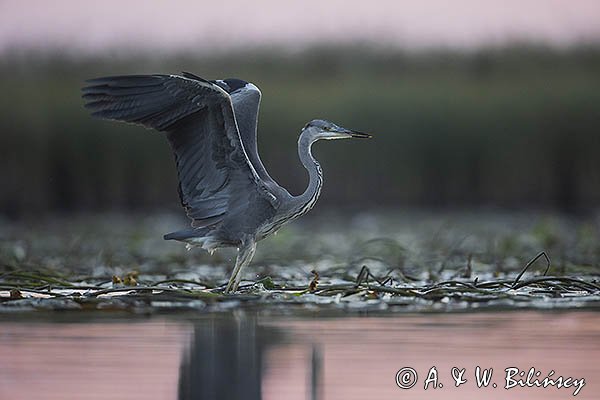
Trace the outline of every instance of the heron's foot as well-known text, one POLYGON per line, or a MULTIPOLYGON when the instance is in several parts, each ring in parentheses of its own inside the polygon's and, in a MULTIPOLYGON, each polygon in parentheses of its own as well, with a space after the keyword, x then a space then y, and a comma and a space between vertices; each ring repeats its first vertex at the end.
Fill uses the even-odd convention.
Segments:
POLYGON ((242 273, 243 268, 249 264, 253 257, 256 247, 256 243, 253 239, 243 242, 243 244, 240 248, 233 271, 227 286, 224 293, 226 294, 231 293, 237 291, 242 277, 242 273))
POLYGON ((232 275, 230 279, 224 292, 225 294, 229 294, 233 293, 237 291, 239 286, 239 281, 238 283, 235 275, 232 275))

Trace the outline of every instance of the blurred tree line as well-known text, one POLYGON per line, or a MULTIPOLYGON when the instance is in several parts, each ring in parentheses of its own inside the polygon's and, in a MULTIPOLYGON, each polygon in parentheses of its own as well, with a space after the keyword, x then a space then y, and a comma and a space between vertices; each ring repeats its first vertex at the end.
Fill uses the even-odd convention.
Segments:
POLYGON ((529 45, 462 53, 443 51, 413 53, 367 48, 315 48, 290 54, 273 49, 206 56, 118 55, 78 58, 72 55, 5 54, 0 61, 0 214, 18 217, 51 212, 143 209, 178 206, 175 170, 170 150, 162 135, 143 128, 90 118, 79 95, 85 79, 102 75, 137 73, 176 73, 183 70, 211 79, 237 77, 254 82, 263 92, 259 129, 259 147, 263 161, 274 178, 296 195, 304 189, 308 177, 296 158, 296 140, 302 126, 313 118, 325 118, 344 126, 373 133, 372 141, 321 142, 313 148, 326 176, 320 207, 366 208, 411 206, 434 207, 498 206, 503 207, 549 207, 569 211, 598 206, 600 198, 600 47, 590 46, 558 51, 529 45))

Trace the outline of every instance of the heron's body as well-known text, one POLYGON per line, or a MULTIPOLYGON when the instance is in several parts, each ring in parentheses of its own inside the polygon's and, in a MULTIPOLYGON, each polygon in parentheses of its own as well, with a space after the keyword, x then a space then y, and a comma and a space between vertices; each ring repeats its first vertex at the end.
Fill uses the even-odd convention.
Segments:
POLYGON ((370 137, 365 134, 345 129, 327 121, 313 120, 303 129, 298 142, 299 159, 309 173, 309 186, 300 196, 293 196, 270 177, 258 155, 256 140, 257 120, 261 94, 256 85, 237 79, 229 79, 222 81, 208 81, 187 72, 180 75, 141 75, 108 77, 89 80, 90 85, 83 89, 86 107, 92 109, 94 116, 139 124, 165 133, 174 153, 178 171, 180 200, 192 222, 193 227, 165 235, 165 239, 182 241, 191 246, 198 246, 210 252, 222 247, 237 247, 240 251, 226 291, 237 290, 241 277, 241 271, 252 259, 257 242, 275 232, 284 224, 303 215, 313 208, 319 196, 323 182, 321 168, 310 152, 312 144, 319 139, 334 139, 350 137, 370 137))

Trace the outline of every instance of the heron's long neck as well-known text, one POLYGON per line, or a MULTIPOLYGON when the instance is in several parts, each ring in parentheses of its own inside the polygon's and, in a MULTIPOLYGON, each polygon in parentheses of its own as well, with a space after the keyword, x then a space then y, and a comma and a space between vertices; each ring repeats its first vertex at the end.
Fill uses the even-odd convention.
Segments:
POLYGON ((321 168, 319 164, 312 155, 311 151, 311 147, 314 141, 308 131, 304 131, 301 135, 298 144, 298 153, 301 163, 308 172, 309 176, 309 183, 307 188, 303 194, 295 197, 296 204, 293 212, 299 216, 304 214, 313 208, 320 194, 323 182, 323 177, 321 168))

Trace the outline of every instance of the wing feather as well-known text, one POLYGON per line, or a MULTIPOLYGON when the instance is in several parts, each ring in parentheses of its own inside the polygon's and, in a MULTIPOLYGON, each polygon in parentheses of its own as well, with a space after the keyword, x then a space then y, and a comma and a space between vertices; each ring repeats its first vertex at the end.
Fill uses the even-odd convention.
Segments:
POLYGON ((251 192, 271 201, 273 197, 261 180, 249 159, 240 135, 230 95, 219 86, 189 73, 185 76, 167 75, 135 75, 98 78, 87 81, 89 86, 83 88, 83 97, 93 116, 138 124, 166 133, 174 153, 179 179, 178 190, 182 204, 192 221, 192 225, 197 227, 213 225, 223 220, 228 213, 241 212, 241 208, 249 206, 243 203, 252 197, 251 192))
POLYGON ((251 83, 236 79, 227 79, 212 82, 218 85, 230 94, 232 104, 239 130, 241 139, 249 160, 264 185, 269 188, 269 193, 276 198, 273 201, 279 203, 282 199, 291 197, 291 195, 270 176, 262 162, 259 155, 257 145, 257 124, 260 105, 262 94, 258 87, 251 83))

